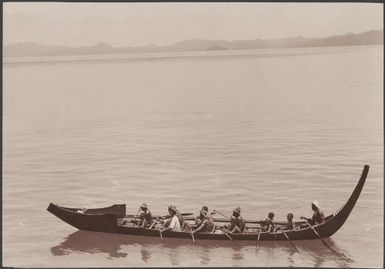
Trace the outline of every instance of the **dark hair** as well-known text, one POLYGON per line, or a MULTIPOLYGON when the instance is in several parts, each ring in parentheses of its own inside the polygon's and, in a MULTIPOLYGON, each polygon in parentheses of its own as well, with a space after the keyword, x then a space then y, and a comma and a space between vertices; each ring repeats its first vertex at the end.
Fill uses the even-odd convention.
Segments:
POLYGON ((274 214, 275 213, 272 212, 268 213, 268 217, 271 218, 275 217, 274 216, 274 214))
POLYGON ((287 218, 291 218, 291 219, 295 216, 291 213, 288 213, 287 216, 287 218))
POLYGON ((174 210, 170 208, 168 209, 169 213, 171 212, 175 214, 176 214, 176 210, 175 212, 174 210))

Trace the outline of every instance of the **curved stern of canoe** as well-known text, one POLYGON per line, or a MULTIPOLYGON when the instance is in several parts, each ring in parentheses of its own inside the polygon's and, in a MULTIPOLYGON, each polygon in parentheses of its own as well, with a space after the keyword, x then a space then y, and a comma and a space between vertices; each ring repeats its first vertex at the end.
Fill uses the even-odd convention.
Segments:
POLYGON ((345 222, 349 216, 357 201, 360 195, 368 174, 369 169, 369 165, 365 165, 363 170, 359 181, 347 202, 335 213, 327 218, 327 222, 323 225, 318 228, 317 229, 322 237, 329 237, 339 230, 345 222))
POLYGON ((118 217, 124 217, 126 209, 125 210, 125 205, 114 205, 110 207, 105 208, 91 209, 85 211, 80 208, 69 208, 63 207, 50 203, 47 210, 65 222, 81 230, 93 231, 106 232, 115 232, 117 229, 117 225, 118 217))

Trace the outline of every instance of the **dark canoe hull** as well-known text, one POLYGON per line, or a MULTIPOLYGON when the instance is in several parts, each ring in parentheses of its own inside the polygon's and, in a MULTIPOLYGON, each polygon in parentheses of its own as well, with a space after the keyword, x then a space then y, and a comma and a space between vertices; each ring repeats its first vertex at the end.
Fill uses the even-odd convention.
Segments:
MULTIPOLYGON (((82 214, 80 208, 68 208, 59 206, 51 203, 47 210, 67 223, 81 230, 122 234, 157 237, 161 237, 159 231, 154 229, 149 229, 138 227, 134 227, 119 225, 119 219, 125 217, 125 205, 114 205, 110 207, 103 208, 89 209, 82 214)), ((369 166, 365 165, 360 179, 352 194, 346 203, 335 213, 326 217, 326 222, 320 225, 315 228, 319 235, 324 238, 331 236, 341 228, 350 214, 356 203, 359 197, 367 177, 369 166)), ((260 241, 275 241, 288 240, 282 232, 272 233, 263 233, 259 234, 255 233, 233 234, 229 235, 234 240, 242 240, 255 241, 259 238, 260 241)), ((301 240, 318 239, 318 237, 310 227, 297 230, 287 231, 286 234, 291 240, 301 240)), ((229 237, 223 233, 198 233, 194 235, 195 239, 210 240, 229 240, 229 237)), ((180 238, 191 239, 191 234, 188 232, 181 232, 167 231, 162 233, 162 238, 180 238)))
POLYGON ((93 231, 104 232, 115 232, 117 224, 117 218, 124 218, 126 211, 126 207, 124 204, 120 205, 115 205, 108 207, 104 208, 92 209, 88 209, 83 213, 79 213, 83 210, 80 208, 71 208, 58 206, 54 204, 50 203, 50 204, 47 210, 65 222, 81 230, 93 231))

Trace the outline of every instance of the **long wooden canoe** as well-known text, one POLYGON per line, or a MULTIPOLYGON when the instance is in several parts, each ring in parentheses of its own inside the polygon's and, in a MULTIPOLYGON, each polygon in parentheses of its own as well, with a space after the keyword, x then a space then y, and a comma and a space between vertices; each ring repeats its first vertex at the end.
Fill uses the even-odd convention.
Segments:
MULTIPOLYGON (((126 208, 125 204, 117 204, 109 207, 92 209, 72 208, 64 207, 50 203, 47 210, 65 222, 81 230, 122 234, 158 237, 160 236, 159 230, 144 228, 133 225, 122 224, 122 220, 128 217, 134 217, 126 215, 126 208)), ((340 229, 347 219, 355 205, 360 195, 368 174, 369 166, 365 165, 359 181, 347 202, 339 209, 334 213, 325 218, 325 223, 320 225, 314 226, 319 235, 324 238, 331 236, 340 229)), ((287 240, 286 236, 280 231, 274 232, 261 232, 259 235, 259 230, 249 229, 253 231, 240 234, 230 234, 233 240, 258 240, 262 241, 283 240, 287 240)), ((311 227, 301 226, 301 229, 287 231, 284 233, 292 240, 300 240, 319 239, 311 227)), ((229 240, 229 236, 224 233, 213 233, 203 232, 194 234, 195 239, 224 240, 229 240)), ((166 238, 186 238, 191 239, 191 232, 186 232, 165 231, 161 235, 166 238)), ((226 221, 222 219, 213 219, 217 224, 226 221)))

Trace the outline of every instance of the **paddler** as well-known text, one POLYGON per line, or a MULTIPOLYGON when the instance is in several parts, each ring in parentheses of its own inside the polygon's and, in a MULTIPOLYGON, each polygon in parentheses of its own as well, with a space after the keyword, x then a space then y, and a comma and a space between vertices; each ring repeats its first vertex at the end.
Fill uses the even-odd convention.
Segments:
POLYGON ((288 213, 287 216, 287 221, 288 221, 285 225, 281 226, 279 226, 276 228, 276 232, 278 230, 294 230, 294 224, 293 219, 294 215, 292 213, 288 213))
POLYGON ((325 223, 325 219, 324 214, 321 210, 320 207, 320 203, 319 205, 318 201, 313 201, 311 205, 312 211, 313 209, 313 214, 312 218, 306 218, 302 216, 301 215, 300 219, 304 219, 313 223, 314 224, 320 224, 325 223))
POLYGON ((274 232, 275 228, 274 220, 274 216, 275 216, 273 212, 269 212, 268 215, 268 219, 267 217, 263 223, 262 231, 267 232, 267 231, 270 232, 274 232))
POLYGON ((181 230, 189 230, 189 227, 187 222, 185 222, 184 218, 183 218, 181 213, 175 206, 176 212, 176 216, 178 217, 180 224, 181 230))
POLYGON ((139 211, 140 212, 139 215, 140 222, 139 224, 141 227, 148 228, 152 223, 153 222, 152 215, 149 209, 148 210, 148 205, 145 203, 144 203, 140 206, 139 211))
POLYGON ((246 227, 245 222, 241 215, 240 216, 241 209, 242 208, 238 207, 233 210, 233 212, 230 222, 230 227, 229 229, 231 233, 242 233, 245 231, 246 227))
POLYGON ((196 222, 198 226, 193 232, 193 233, 198 232, 212 232, 214 227, 214 223, 213 219, 211 215, 208 211, 209 211, 207 206, 203 206, 198 217, 196 218, 196 222))
POLYGON ((168 208, 168 212, 170 217, 165 223, 164 228, 161 230, 164 231, 170 230, 175 231, 181 231, 181 225, 178 217, 177 216, 177 210, 175 206, 174 205, 170 205, 168 208))
POLYGON ((293 219, 294 215, 292 213, 288 213, 287 216, 287 221, 288 221, 285 227, 284 226, 284 230, 293 230, 294 228, 294 224, 293 219))

